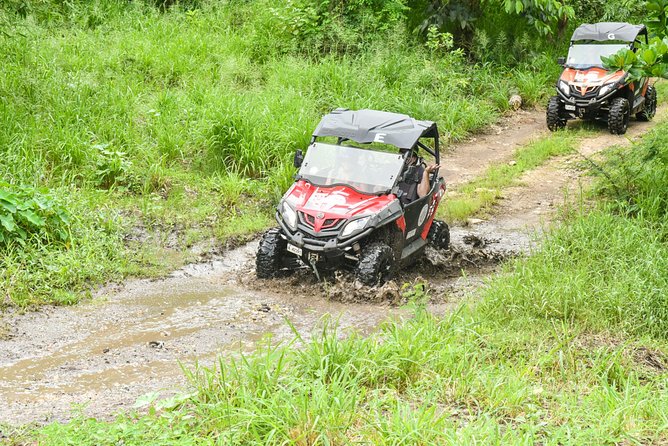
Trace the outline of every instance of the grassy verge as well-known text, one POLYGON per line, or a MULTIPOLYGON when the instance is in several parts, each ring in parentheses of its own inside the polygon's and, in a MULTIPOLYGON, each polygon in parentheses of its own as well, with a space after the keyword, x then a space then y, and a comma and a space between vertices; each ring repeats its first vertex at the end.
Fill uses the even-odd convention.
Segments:
POLYGON ((480 291, 478 303, 465 303, 455 312, 439 320, 424 310, 425 289, 413 289, 415 316, 404 323, 392 322, 367 339, 352 334, 342 341, 325 321, 322 333, 299 348, 266 346, 253 355, 239 359, 221 359, 216 369, 192 372, 193 394, 156 403, 146 415, 126 414, 109 423, 83 418, 16 434, 15 441, 39 441, 50 444, 486 444, 549 445, 662 444, 668 441, 668 300, 668 135, 665 122, 635 146, 612 153, 604 167, 607 175, 598 179, 599 202, 594 209, 571 214, 569 220, 549 234, 541 249, 529 258, 516 260, 480 291))
MULTIPOLYGON (((587 129, 591 126, 586 124, 575 129, 550 134, 543 138, 536 140, 517 150, 512 157, 513 164, 502 164, 490 166, 482 176, 467 183, 450 192, 444 206, 439 209, 439 215, 451 222, 464 222, 467 218, 486 212, 501 198, 503 189, 515 184, 524 173, 538 167, 553 157, 574 153, 583 137, 592 136, 592 132, 587 129)), ((666 104, 668 92, 668 83, 659 81, 655 84, 659 97, 659 104, 666 104)), ((600 127, 596 126, 594 132, 601 131, 600 127)))
POLYGON ((431 51, 397 24, 372 36, 341 28, 342 47, 324 50, 329 38, 321 38, 315 54, 305 42, 298 42, 288 28, 299 11, 289 2, 194 2, 189 10, 176 7, 163 12, 145 3, 107 0, 93 3, 32 2, 34 6, 16 15, 0 10, 0 150, 0 179, 14 187, 45 187, 69 212, 71 238, 68 243, 54 243, 53 237, 29 238, 27 245, 10 238, 0 242, 0 288, 4 291, 0 306, 26 306, 44 303, 74 303, 100 283, 133 275, 156 275, 193 257, 189 248, 212 238, 222 245, 229 237, 251 233, 269 224, 272 204, 291 181, 290 154, 308 144, 310 134, 321 115, 335 107, 386 109, 436 121, 447 139, 456 140, 491 123, 508 108, 507 97, 518 91, 529 105, 543 97, 556 66, 547 55, 531 56, 539 68, 522 64, 512 69, 489 64, 473 66, 459 51, 431 51))
POLYGON ((539 166, 554 156, 565 155, 574 152, 582 136, 582 131, 565 131, 551 134, 545 137, 532 142, 517 150, 513 156, 514 163, 493 165, 488 168, 482 176, 464 184, 449 194, 444 206, 439 209, 440 216, 451 222, 461 222, 472 216, 488 210, 502 195, 503 189, 514 184, 522 174, 539 166))

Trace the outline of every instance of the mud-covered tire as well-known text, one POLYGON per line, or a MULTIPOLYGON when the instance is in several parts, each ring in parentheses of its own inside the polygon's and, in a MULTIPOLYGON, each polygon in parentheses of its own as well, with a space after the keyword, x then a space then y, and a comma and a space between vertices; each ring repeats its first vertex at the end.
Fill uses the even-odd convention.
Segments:
POLYGON ((630 115, 630 105, 628 100, 622 97, 618 97, 613 99, 610 105, 608 119, 608 126, 609 130, 612 134, 621 135, 626 133, 628 126, 630 115))
POLYGON ((546 116, 546 120, 547 126, 550 131, 556 131, 562 129, 566 126, 567 120, 562 117, 563 106, 558 96, 552 96, 549 100, 547 105, 546 116))
POLYGON ((435 248, 444 250, 449 248, 450 239, 450 235, 449 226, 445 222, 438 220, 434 220, 430 228, 427 238, 428 243, 435 248))
POLYGON ((283 268, 283 258, 286 252, 287 242, 281 235, 279 228, 272 228, 265 233, 260 241, 256 257, 256 277, 263 279, 277 277, 286 275, 290 271, 283 268))
POLYGON ((657 94, 656 89, 652 86, 648 86, 645 97, 645 103, 642 111, 636 113, 636 119, 640 121, 650 121, 654 117, 656 113, 657 103, 657 94))
POLYGON ((365 285, 370 286, 375 286, 383 283, 391 276, 394 271, 395 263, 395 256, 394 251, 388 244, 381 242, 376 242, 370 244, 363 249, 361 256, 355 271, 355 275, 358 280, 365 285))

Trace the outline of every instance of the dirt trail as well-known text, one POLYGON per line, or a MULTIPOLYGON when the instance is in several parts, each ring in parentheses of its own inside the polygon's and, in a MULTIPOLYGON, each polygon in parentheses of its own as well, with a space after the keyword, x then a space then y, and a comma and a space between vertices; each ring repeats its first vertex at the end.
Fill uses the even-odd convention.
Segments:
POLYGON ((528 111, 520 110, 510 116, 502 118, 499 122, 491 126, 482 134, 476 136, 461 144, 455 145, 447 149, 442 157, 440 172, 446 180, 449 188, 469 181, 483 173, 489 165, 498 163, 510 158, 514 151, 531 140, 539 137, 548 132, 545 123, 545 112, 541 110, 534 110, 528 111))
MULTIPOLYGON (((605 124, 596 124, 600 129, 598 135, 583 141, 575 154, 553 158, 543 165, 523 175, 518 185, 505 189, 502 201, 496 205, 491 215, 495 228, 516 228, 522 224, 528 227, 537 228, 552 220, 555 213, 566 199, 572 202, 580 196, 583 185, 589 182, 591 178, 583 177, 581 165, 589 160, 595 161, 602 150, 614 146, 628 146, 660 122, 668 118, 668 105, 663 105, 658 108, 656 118, 651 122, 631 121, 627 133, 623 136, 618 136, 608 133, 605 124)), ((568 125, 580 125, 580 122, 573 122, 568 125)))
MULTIPOLYGON (((273 343, 293 339, 286 317, 305 338, 320 326, 324 315, 331 314, 344 331, 351 328, 368 333, 388 318, 408 315, 407 311, 395 305, 399 300, 397 283, 415 280, 418 275, 428 280, 433 291, 431 307, 434 312, 445 312, 466 294, 477 287, 501 259, 528 251, 531 247, 534 231, 563 199, 563 187, 577 182, 578 172, 564 174, 560 163, 567 160, 556 160, 524 177, 526 185, 510 189, 492 219, 464 228, 452 228, 452 250, 445 252, 430 251, 423 261, 403 273, 396 282, 378 290, 360 289, 345 280, 324 288, 308 273, 291 279, 260 281, 254 279, 254 255, 256 243, 247 244, 213 261, 188 266, 161 280, 135 280, 100 290, 93 300, 74 307, 48 308, 26 315, 4 314, 0 324, 9 326, 9 336, 0 341, 0 421, 13 424, 71 419, 73 407, 79 407, 87 416, 108 417, 118 410, 130 408, 140 395, 157 390, 166 394, 183 390, 186 383, 178 363, 210 365, 218 355, 228 356, 253 349, 258 341, 269 336, 273 343)), ((443 159, 453 183, 457 184, 478 174, 490 164, 504 160, 519 146, 543 131, 543 112, 523 112, 503 121, 501 129, 455 148, 443 159)), ((626 139, 607 135, 602 129, 601 136, 584 142, 582 149, 594 152, 626 139)), ((633 122, 631 135, 644 132, 649 125, 633 122)))

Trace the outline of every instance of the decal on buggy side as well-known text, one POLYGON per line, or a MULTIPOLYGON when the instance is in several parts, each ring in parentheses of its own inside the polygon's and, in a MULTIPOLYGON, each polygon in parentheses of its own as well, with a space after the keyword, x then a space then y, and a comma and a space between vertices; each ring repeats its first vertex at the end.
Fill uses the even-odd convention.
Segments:
POLYGON ((421 211, 419 215, 418 222, 418 226, 421 226, 424 222, 427 216, 427 214, 429 210, 429 205, 427 204, 425 204, 421 211))

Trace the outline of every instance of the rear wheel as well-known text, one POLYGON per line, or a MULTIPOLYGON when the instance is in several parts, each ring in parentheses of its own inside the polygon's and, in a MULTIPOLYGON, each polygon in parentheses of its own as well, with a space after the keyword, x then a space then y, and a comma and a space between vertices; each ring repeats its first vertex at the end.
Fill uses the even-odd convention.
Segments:
POLYGON ((373 286, 384 283, 391 275, 394 269, 395 263, 395 259, 394 250, 388 245, 382 242, 376 242, 370 244, 363 250, 355 272, 356 278, 365 285, 369 286, 373 286))
POLYGON ((281 235, 280 228, 272 228, 265 233, 260 242, 256 257, 256 276, 263 279, 281 276, 289 274, 290 270, 285 269, 283 259, 285 255, 287 244, 286 240, 281 235))
POLYGON ((648 86, 645 97, 645 102, 643 110, 636 114, 636 118, 640 121, 650 121, 654 117, 656 113, 657 103, 657 94, 656 89, 652 86, 648 86))
POLYGON ((555 131, 561 129, 563 129, 566 125, 567 120, 562 117, 563 113, 563 105, 560 100, 558 96, 552 96, 548 102, 546 114, 546 120, 549 131, 555 131))
POLYGON ((427 239, 430 245, 438 249, 448 249, 450 241, 450 233, 448 225, 444 222, 439 220, 434 220, 430 228, 427 239))
POLYGON ((629 102, 626 98, 618 97, 613 99, 610 106, 608 120, 608 128, 611 133, 621 135, 626 133, 630 116, 630 106, 629 102))

